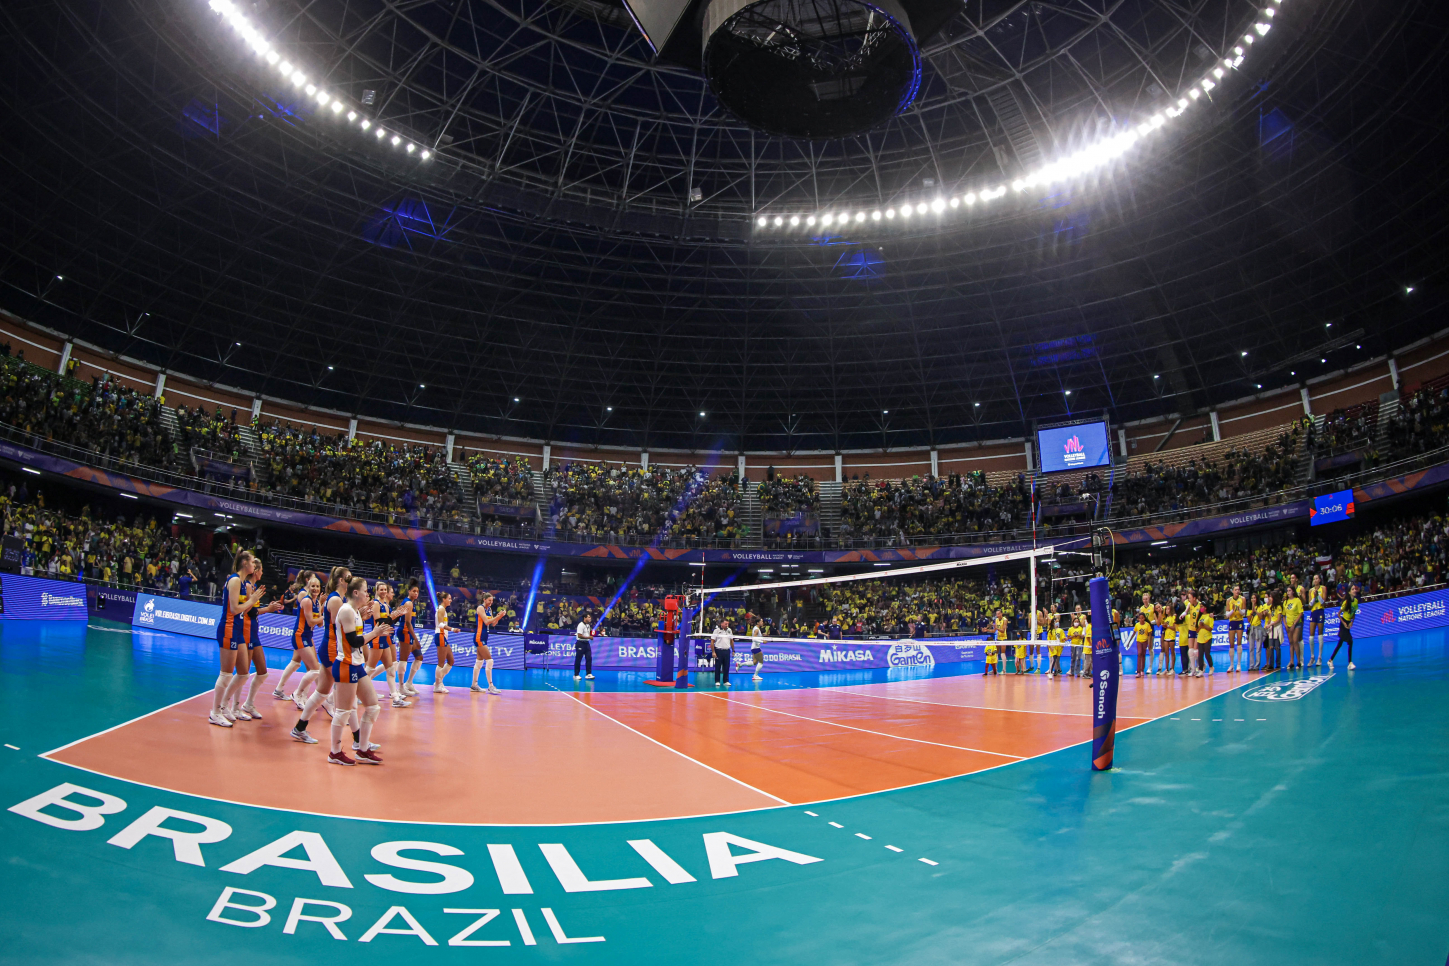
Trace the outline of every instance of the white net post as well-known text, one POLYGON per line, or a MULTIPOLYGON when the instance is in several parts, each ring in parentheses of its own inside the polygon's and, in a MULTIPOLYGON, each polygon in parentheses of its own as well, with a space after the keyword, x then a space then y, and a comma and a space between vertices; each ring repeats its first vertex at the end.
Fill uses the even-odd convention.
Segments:
POLYGON ((1029 605, 1030 609, 1029 622, 1030 629, 1029 640, 1037 641, 1039 629, 1038 621, 1036 556, 1033 554, 1029 559, 1029 605))

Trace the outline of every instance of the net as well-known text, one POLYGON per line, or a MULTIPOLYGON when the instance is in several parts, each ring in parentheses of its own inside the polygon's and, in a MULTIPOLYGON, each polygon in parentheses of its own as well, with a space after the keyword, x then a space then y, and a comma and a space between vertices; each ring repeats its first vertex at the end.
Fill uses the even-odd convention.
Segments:
MULTIPOLYGON (((1025 599, 1010 601, 1005 610, 1019 613, 1026 619, 1006 628, 1006 636, 1034 641, 1034 646, 1050 644, 1043 629, 1037 628, 1037 561, 1065 554, 1088 556, 1079 552, 1065 549, 1065 543, 992 555, 957 559, 904 567, 893 567, 853 574, 772 580, 750 584, 727 581, 717 586, 702 586, 689 594, 689 599, 695 618, 690 625, 691 637, 708 637, 715 627, 705 627, 704 610, 717 598, 800 589, 833 587, 848 591, 851 587, 878 587, 881 582, 897 582, 917 577, 980 573, 990 568, 1025 565, 1028 591, 1025 599)), ((762 643, 793 645, 817 645, 833 641, 865 645, 891 645, 919 639, 915 634, 884 634, 879 627, 846 637, 843 628, 834 628, 830 636, 769 635, 759 637, 762 643)), ((987 628, 993 637, 998 636, 994 617, 984 610, 977 615, 977 624, 964 632, 976 646, 983 644, 979 632, 983 618, 988 620, 987 628)), ((736 627, 737 640, 747 646, 752 628, 736 627)), ((921 643, 933 645, 955 643, 951 638, 927 637, 921 643)), ((1089 537, 1072 543, 1085 544, 1089 537)))

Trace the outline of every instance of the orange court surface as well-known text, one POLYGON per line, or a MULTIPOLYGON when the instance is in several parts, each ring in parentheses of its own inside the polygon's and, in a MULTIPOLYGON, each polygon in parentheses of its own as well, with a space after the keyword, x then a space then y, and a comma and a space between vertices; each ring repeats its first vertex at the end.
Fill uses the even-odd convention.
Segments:
MULTIPOLYGON (((565 824, 652 820, 800 804, 895 789, 988 769, 1090 741, 1090 688, 1086 679, 961 675, 821 688, 713 688, 706 683, 689 691, 605 691, 563 683, 490 697, 455 686, 444 696, 423 688, 410 709, 385 708, 373 736, 383 746, 388 781, 370 780, 366 769, 323 768, 329 720, 320 713, 311 728, 322 744, 307 746, 286 738, 297 716, 291 702, 266 699, 263 721, 228 730, 196 726, 210 709, 211 693, 201 694, 56 750, 49 758, 104 775, 207 798, 272 808, 308 811, 366 819, 459 824, 565 824)), ((1122 676, 1119 701, 1119 731, 1170 715, 1260 677, 1239 671, 1200 678, 1122 676)))

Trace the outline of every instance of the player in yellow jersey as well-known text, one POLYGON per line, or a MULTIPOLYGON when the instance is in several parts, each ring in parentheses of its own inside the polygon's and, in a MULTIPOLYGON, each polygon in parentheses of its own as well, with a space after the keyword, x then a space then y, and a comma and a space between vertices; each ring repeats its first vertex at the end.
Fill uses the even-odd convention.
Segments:
POLYGON ((1077 613, 1071 616, 1071 625, 1067 634, 1071 652, 1069 656, 1070 675, 1075 677, 1081 675, 1083 643, 1086 630, 1082 622, 1081 614, 1077 613))
POLYGON ((1197 639, 1196 643, 1197 655, 1197 676, 1202 677, 1205 670, 1208 675, 1214 673, 1214 666, 1211 653, 1213 639, 1214 619, 1212 612, 1208 607, 1202 606, 1199 610, 1197 622, 1197 639))
POLYGON ((1190 652, 1196 628, 1197 612, 1195 597, 1191 591, 1186 591, 1182 599, 1182 610, 1178 616, 1177 625, 1180 668, 1177 674, 1191 676, 1195 668, 1190 652))
POLYGON ((1322 652, 1325 634, 1327 591, 1319 576, 1315 574, 1308 595, 1309 629, 1310 636, 1308 658, 1308 666, 1319 667, 1322 662, 1322 652))
POLYGON ((1262 669, 1263 657, 1263 647, 1267 629, 1267 622, 1271 613, 1271 607, 1265 600, 1261 600, 1256 592, 1251 595, 1247 611, 1250 623, 1248 634, 1249 641, 1248 650, 1248 671, 1257 671, 1262 669))
POLYGON ((1283 606, 1283 620, 1289 648, 1288 669, 1302 668, 1302 626, 1306 595, 1302 587, 1290 585, 1286 591, 1283 606))
POLYGON ((991 674, 999 674, 997 669, 998 651, 998 646, 993 642, 988 642, 985 646, 984 650, 985 654, 984 658, 985 666, 983 672, 983 676, 991 674))
POLYGON ((1137 650, 1137 667, 1136 676, 1141 677, 1152 658, 1154 646, 1153 637, 1154 630, 1152 624, 1143 613, 1139 610, 1134 628, 1134 632, 1137 650))
POLYGON ((1176 613, 1170 599, 1161 606, 1162 631, 1160 642, 1160 649, 1164 667, 1161 673, 1172 674, 1175 666, 1175 651, 1177 635, 1176 630, 1176 613))
MULTIPOLYGON (((1161 624, 1157 606, 1151 602, 1151 591, 1143 590, 1141 597, 1141 603, 1136 612, 1137 616, 1146 619, 1149 625, 1155 628, 1161 624)), ((1149 658, 1146 666, 1140 669, 1147 674, 1156 673, 1154 649, 1149 649, 1149 658)))
POLYGON ((1063 645, 1067 637, 1066 631, 1054 620, 1050 635, 1051 643, 1048 648, 1050 659, 1050 664, 1047 676, 1055 677, 1061 675, 1060 659, 1063 645))
POLYGON ((1247 602, 1241 595, 1240 587, 1235 584, 1225 606, 1225 613, 1228 623, 1229 671, 1238 671, 1242 656, 1242 643, 1244 631, 1244 621, 1247 615, 1247 602))
POLYGON ((1265 670, 1277 670, 1282 668, 1281 649, 1285 631, 1283 623, 1284 619, 1283 592, 1270 596, 1271 608, 1268 615, 1266 648, 1267 656, 1265 670))

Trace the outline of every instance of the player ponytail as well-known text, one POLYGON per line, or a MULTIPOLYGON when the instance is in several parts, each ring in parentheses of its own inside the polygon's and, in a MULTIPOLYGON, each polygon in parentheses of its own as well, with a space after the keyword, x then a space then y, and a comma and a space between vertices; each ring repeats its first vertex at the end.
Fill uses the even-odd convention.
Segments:
POLYGON ((296 593, 304 590, 314 575, 312 571, 308 570, 301 570, 297 574, 290 588, 292 592, 296 593))
POLYGON ((234 557, 233 566, 233 572, 239 574, 241 573, 245 565, 255 559, 252 552, 243 550, 238 552, 234 557))
POLYGON ((345 576, 349 576, 349 572, 345 566, 336 566, 331 570, 327 584, 326 590, 329 594, 337 590, 345 576))

